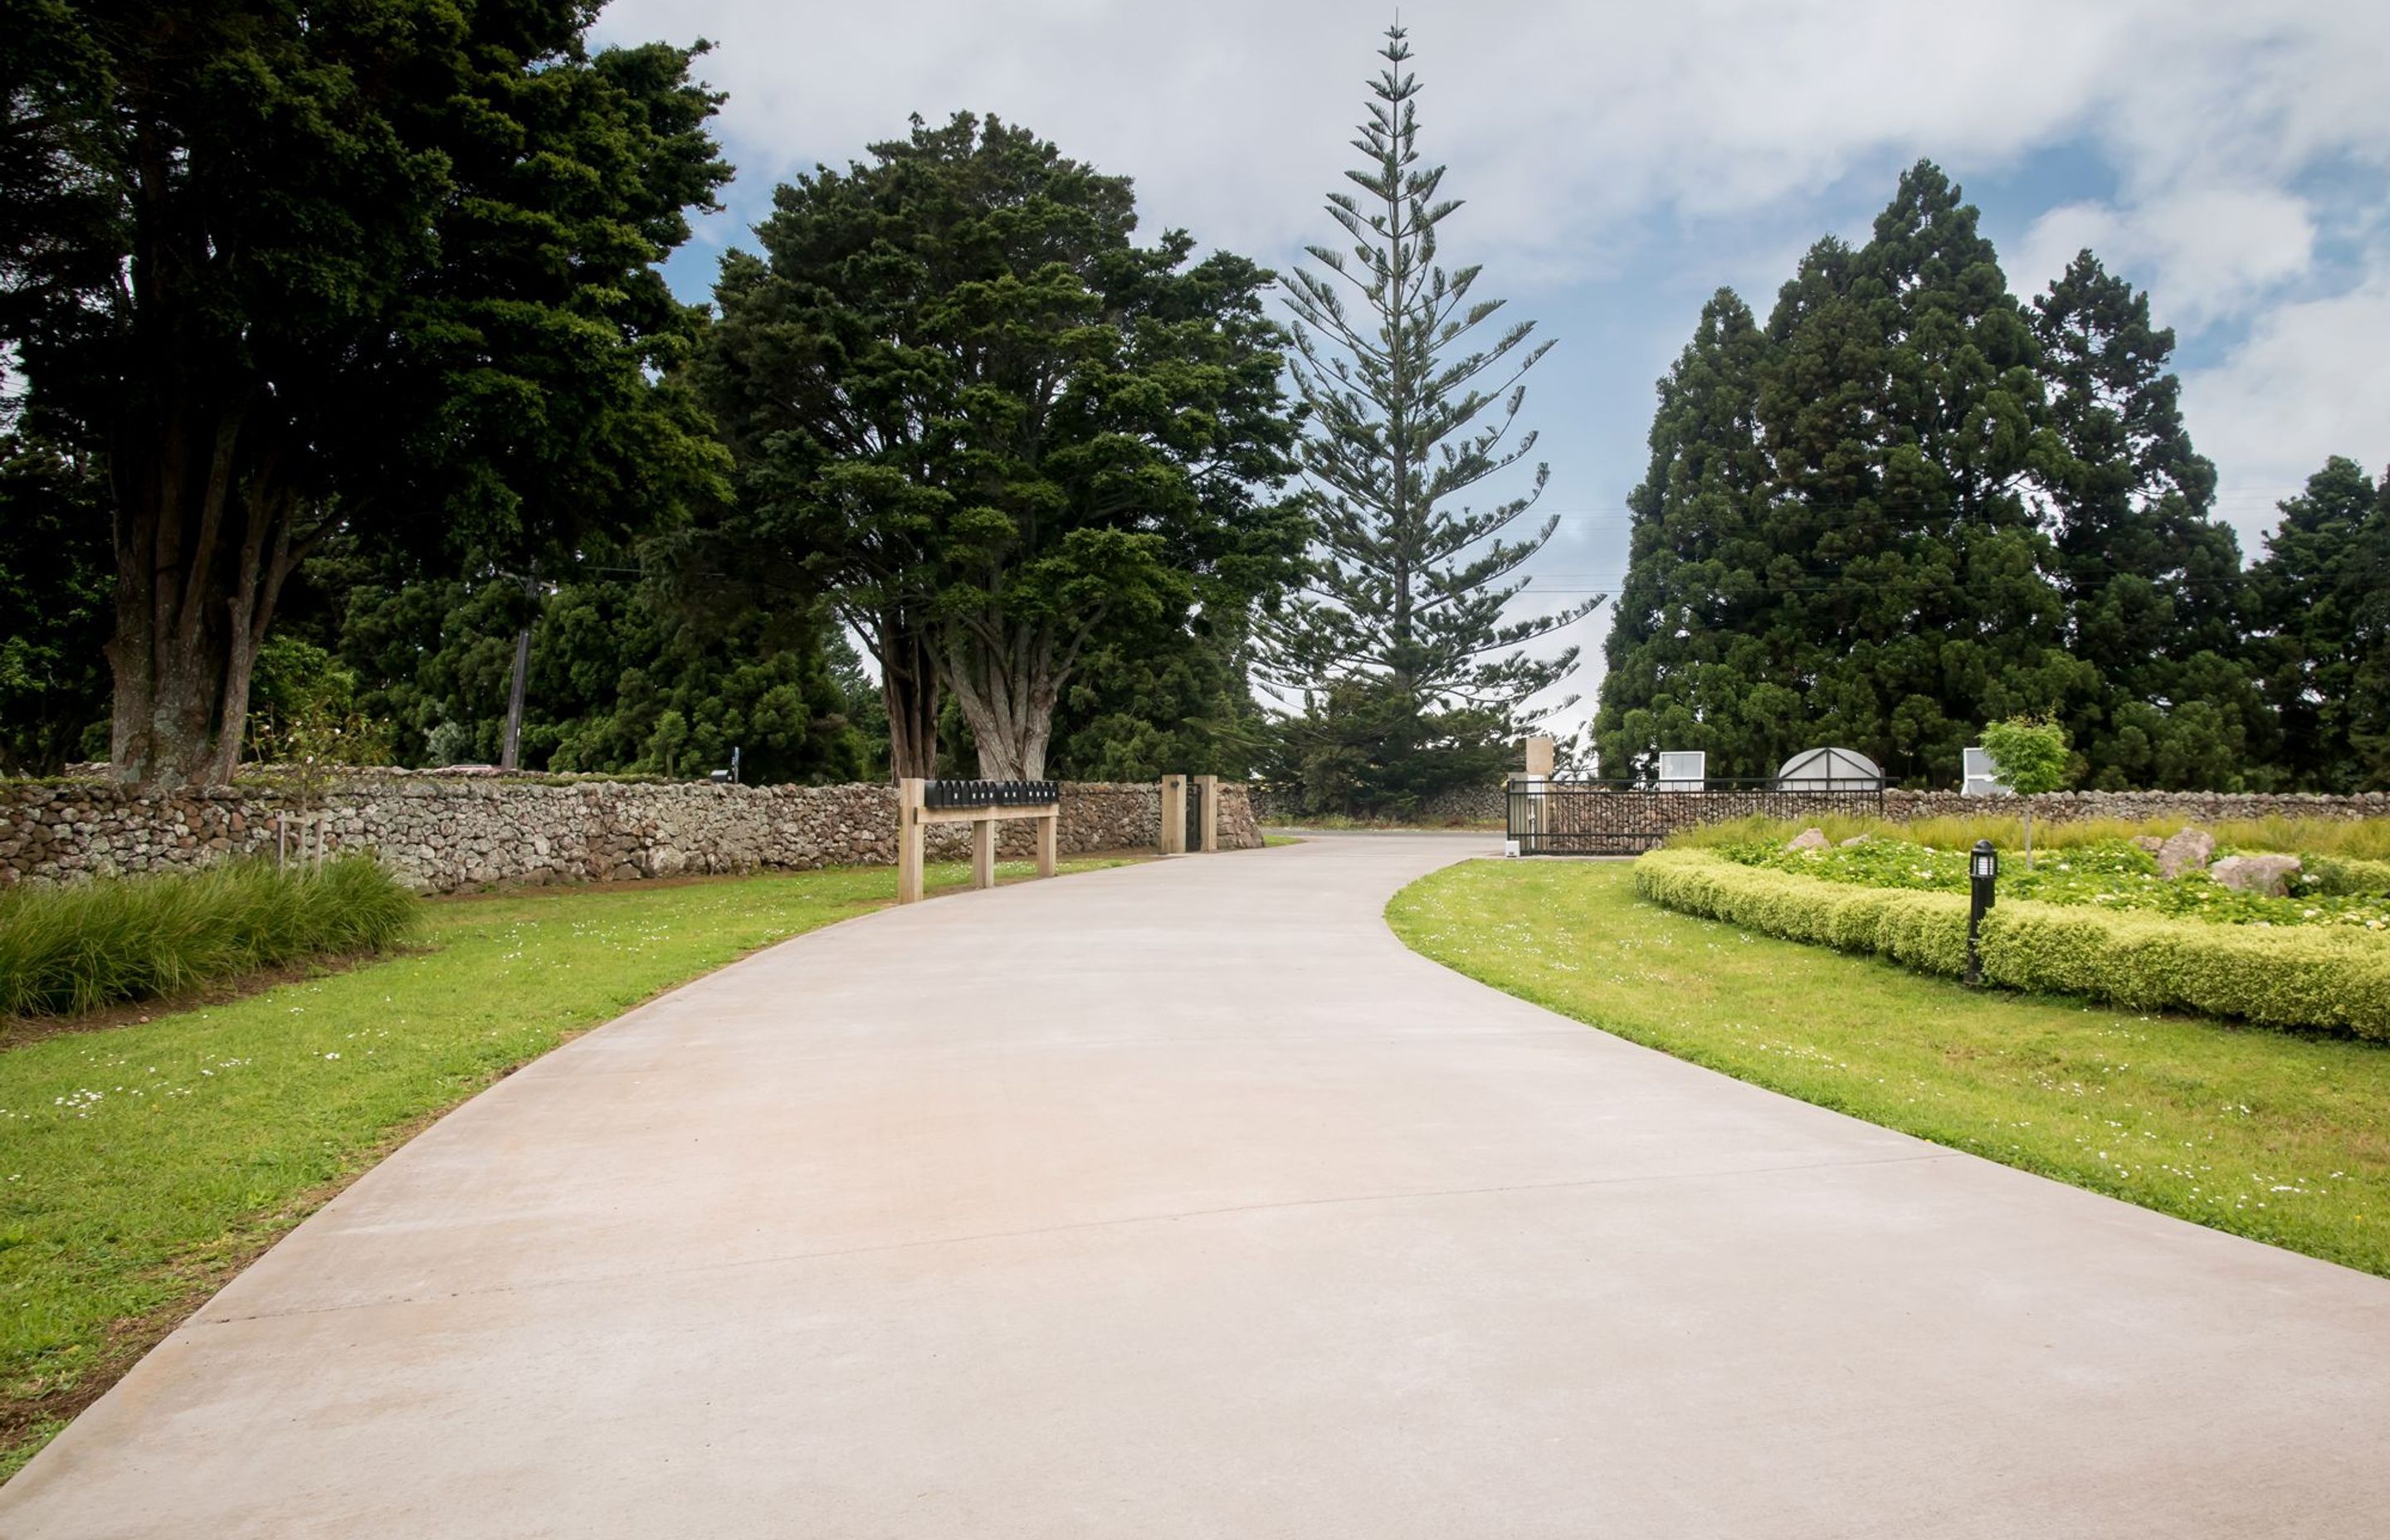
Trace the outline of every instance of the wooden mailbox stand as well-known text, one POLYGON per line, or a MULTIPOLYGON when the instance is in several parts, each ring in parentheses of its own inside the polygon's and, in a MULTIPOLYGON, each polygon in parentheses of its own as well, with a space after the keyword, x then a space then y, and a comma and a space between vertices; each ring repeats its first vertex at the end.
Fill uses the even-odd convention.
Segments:
POLYGON ((898 904, 910 904, 924 897, 925 852, 928 826, 942 823, 972 824, 972 889, 994 888, 997 825, 1002 819, 1038 819, 1036 863, 1039 877, 1053 877, 1058 870, 1059 802, 941 807, 928 806, 928 780, 906 776, 899 781, 898 904))

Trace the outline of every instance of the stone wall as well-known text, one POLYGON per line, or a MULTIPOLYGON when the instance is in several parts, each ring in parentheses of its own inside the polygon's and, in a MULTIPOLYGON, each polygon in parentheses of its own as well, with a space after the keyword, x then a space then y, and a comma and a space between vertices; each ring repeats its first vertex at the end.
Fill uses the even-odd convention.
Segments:
MULTIPOLYGON (((2050 793, 2029 799, 2035 819, 2054 822, 2099 818, 2199 823, 2275 817, 2345 819, 2390 816, 2390 793, 2375 792, 2345 796, 2204 792, 2088 791, 2050 793)), ((1662 792, 1620 792, 1637 798, 1630 822, 1636 830, 1658 832, 1762 812, 1771 816, 1795 817, 1861 810, 1830 798, 1814 799, 1818 805, 1786 804, 1782 795, 1729 790, 1691 796, 1662 792)), ((2017 815, 2026 804, 2016 798, 1961 797, 1957 791, 1893 789, 1883 793, 1883 815, 1900 821, 1947 815, 2017 815)), ((1500 788, 1457 789, 1425 803, 1409 822, 1425 826, 1462 822, 1501 827, 1507 820, 1506 790, 1500 788)), ((1254 811, 1265 827, 1301 823, 1291 794, 1258 786, 1253 791, 1254 811)))
MULTIPOLYGON (((319 817, 329 850, 372 850, 409 886, 434 893, 503 882, 582 881, 894 862, 895 792, 886 785, 735 787, 701 783, 566 782, 389 772, 360 778, 328 793, 319 817)), ((293 827, 308 816, 275 789, 248 786, 148 797, 99 783, 0 785, 0 885, 187 867, 238 854, 272 854, 278 815, 293 827)), ((1160 791, 1154 783, 1064 783, 1058 839, 1063 853, 1159 847, 1160 791)), ((1243 787, 1224 787, 1218 831, 1222 849, 1253 848, 1262 842, 1243 787)), ((968 825, 938 825, 930 831, 932 860, 968 857, 968 825)), ((1000 823, 999 852, 1009 859, 1034 855, 1034 821, 1000 823)))
POLYGON ((2016 815, 2029 807, 2037 821, 2060 822, 2111 818, 2133 821, 2164 820, 2193 824, 2271 818, 2350 819, 2390 816, 2390 793, 2375 792, 2349 795, 2135 791, 2056 792, 2028 797, 1963 797, 1954 790, 1895 789, 1884 792, 1886 816, 1900 820, 1952 815, 2016 815))

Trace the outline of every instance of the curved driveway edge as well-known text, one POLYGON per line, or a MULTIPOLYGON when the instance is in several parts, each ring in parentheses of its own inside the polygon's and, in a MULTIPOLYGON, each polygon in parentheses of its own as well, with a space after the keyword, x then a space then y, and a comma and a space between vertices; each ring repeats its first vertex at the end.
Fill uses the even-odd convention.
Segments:
POLYGON ((1408 953, 1380 918, 1399 885, 1478 848, 1451 839, 1366 836, 1112 869, 888 911, 795 939, 636 1010, 500 1083, 372 1171, 228 1287, 0 1491, 1 1536, 1166 1536, 1171 1537, 2345 1535, 2380 1534, 2390 1507, 2390 1284, 1981 1161, 1720 1077, 1510 999, 1408 953))

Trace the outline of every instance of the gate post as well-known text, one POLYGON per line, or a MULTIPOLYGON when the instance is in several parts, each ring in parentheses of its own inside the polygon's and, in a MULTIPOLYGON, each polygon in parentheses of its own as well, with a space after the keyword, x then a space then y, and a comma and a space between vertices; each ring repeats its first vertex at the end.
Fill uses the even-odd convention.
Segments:
POLYGON ((1217 775, 1205 775, 1195 777, 1200 804, 1199 819, 1200 840, 1199 849, 1205 853, 1218 851, 1217 802, 1220 778, 1217 775))
POLYGON ((904 777, 899 779, 896 813, 898 830, 897 901, 900 905, 917 902, 923 898, 926 826, 920 816, 926 802, 925 780, 919 777, 904 777))
POLYGON ((1186 826, 1188 777, 1180 774, 1162 776, 1160 786, 1160 853, 1166 855, 1186 853, 1186 826))
POLYGON ((1037 870, 1040 878, 1056 876, 1058 869, 1059 838, 1059 801, 1054 812, 1037 818, 1037 870))

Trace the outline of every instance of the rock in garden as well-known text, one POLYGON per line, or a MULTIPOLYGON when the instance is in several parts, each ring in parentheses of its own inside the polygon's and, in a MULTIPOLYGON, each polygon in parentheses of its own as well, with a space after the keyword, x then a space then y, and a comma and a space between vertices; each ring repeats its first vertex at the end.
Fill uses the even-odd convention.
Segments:
POLYGON ((1821 829, 1813 827, 1805 829, 1787 843, 1787 850, 1821 850, 1829 847, 1830 841, 1821 829))
POLYGON ((2130 842, 2153 856, 2160 852, 2165 842, 2162 838, 2152 835, 2135 837, 2130 842))
POLYGON ((1849 838, 1840 842, 1840 848, 1849 848, 1865 844, 1870 837, 1863 835, 1849 838))
POLYGON ((2160 875, 2170 881, 2187 872, 2201 872, 2205 870, 2214 853, 2215 842, 2213 836, 2201 829, 2186 828, 2163 842, 2156 854, 2160 875))
POLYGON ((2303 866, 2297 856, 2279 854, 2232 855, 2217 862, 2206 874, 2220 885, 2238 891, 2281 897, 2287 892, 2289 879, 2301 871, 2303 866))

